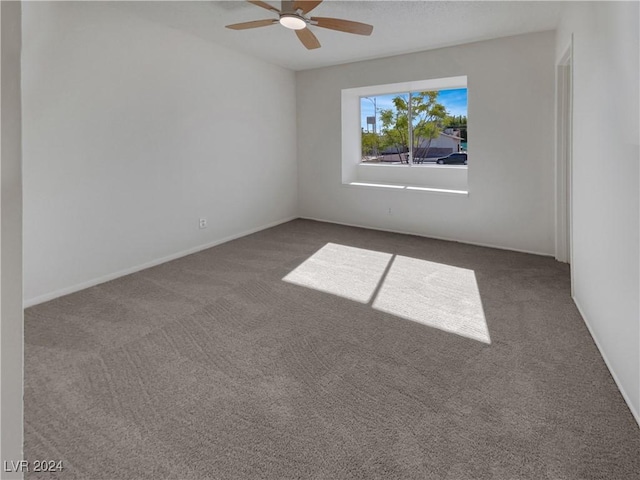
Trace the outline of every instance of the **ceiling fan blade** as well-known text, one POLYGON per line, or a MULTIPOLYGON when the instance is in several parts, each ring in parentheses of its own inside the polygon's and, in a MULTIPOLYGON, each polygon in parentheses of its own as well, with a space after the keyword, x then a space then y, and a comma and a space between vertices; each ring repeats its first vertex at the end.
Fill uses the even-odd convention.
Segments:
POLYGON ((310 50, 313 49, 320 48, 320 44, 317 38, 308 28, 306 28, 299 30, 295 30, 296 35, 306 48, 310 50))
POLYGON ((309 12, 318 6, 324 0, 295 0, 293 7, 294 11, 301 10, 304 15, 309 12))
POLYGON ((370 35, 373 30, 373 26, 368 24, 335 18, 319 17, 311 17, 312 25, 324 28, 355 34, 364 35, 370 35))
POLYGON ((226 25, 226 28, 237 30, 242 30, 261 27, 272 25, 278 23, 278 20, 272 19, 267 19, 263 20, 259 20, 228 25, 226 25))
POLYGON ((280 10, 279 10, 275 7, 265 2, 258 0, 246 0, 250 3, 262 8, 278 13, 280 13, 280 10))

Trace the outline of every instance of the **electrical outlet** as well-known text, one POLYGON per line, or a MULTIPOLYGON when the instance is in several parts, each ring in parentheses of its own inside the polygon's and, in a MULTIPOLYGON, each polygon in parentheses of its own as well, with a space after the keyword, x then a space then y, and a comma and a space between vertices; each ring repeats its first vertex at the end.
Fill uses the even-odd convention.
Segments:
POLYGON ((207 219, 205 218, 200 218, 199 221, 199 227, 200 229, 204 229, 207 228, 207 219))
POLYGON ((389 207, 388 210, 388 215, 393 215, 391 207, 389 207))

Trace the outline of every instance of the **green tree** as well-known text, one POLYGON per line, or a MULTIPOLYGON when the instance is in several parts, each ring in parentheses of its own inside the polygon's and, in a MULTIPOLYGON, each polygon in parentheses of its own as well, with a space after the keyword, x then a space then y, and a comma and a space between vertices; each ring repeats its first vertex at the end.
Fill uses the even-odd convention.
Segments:
MULTIPOLYGON (((434 91, 425 91, 411 94, 411 111, 413 135, 413 149, 414 153, 422 144, 424 149, 421 156, 426 156, 433 139, 438 137, 442 131, 447 114, 446 108, 436 101, 440 92, 434 91)), ((409 97, 397 96, 392 99, 394 109, 383 109, 380 114, 382 125, 382 132, 385 138, 385 144, 394 146, 402 162, 401 153, 408 150, 409 144, 409 97)))
POLYGON ((363 161, 365 157, 376 156, 380 150, 380 144, 381 144, 379 136, 375 133, 371 132, 367 132, 363 130, 361 140, 362 138, 362 151, 363 161))
POLYGON ((382 109, 380 113, 380 118, 382 125, 382 132, 384 139, 384 146, 394 146, 401 162, 404 160, 401 154, 407 150, 408 146, 408 117, 407 102, 402 96, 397 96, 392 99, 395 109, 382 109))
POLYGON ((462 115, 457 116, 447 116, 444 123, 445 127, 452 128, 460 130, 460 135, 463 141, 467 143, 467 117, 462 115))
POLYGON ((425 91, 412 95, 413 140, 414 153, 423 144, 425 149, 421 153, 422 157, 426 157, 431 145, 432 140, 438 137, 442 131, 444 126, 444 121, 447 116, 446 108, 441 104, 437 102, 439 91, 425 91))

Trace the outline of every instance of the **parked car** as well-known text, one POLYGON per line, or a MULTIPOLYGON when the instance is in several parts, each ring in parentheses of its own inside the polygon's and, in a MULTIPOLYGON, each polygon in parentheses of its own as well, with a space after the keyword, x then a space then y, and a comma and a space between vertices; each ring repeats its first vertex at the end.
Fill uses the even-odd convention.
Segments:
POLYGON ((438 158, 437 161, 438 164, 462 164, 467 165, 467 153, 453 153, 445 157, 438 158))

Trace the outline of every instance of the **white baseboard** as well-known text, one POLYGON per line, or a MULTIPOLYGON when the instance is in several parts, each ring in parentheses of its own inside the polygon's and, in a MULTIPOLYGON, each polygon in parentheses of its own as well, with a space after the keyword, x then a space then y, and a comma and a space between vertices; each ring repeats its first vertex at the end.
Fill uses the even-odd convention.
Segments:
POLYGON ((609 361, 605 352, 601 346, 593 330, 587 317, 574 296, 572 298, 589 332, 605 363, 621 394, 632 414, 639 426, 640 426, 640 417, 639 413, 631 402, 623 386, 619 380, 609 361))
POLYGON ((457 239, 437 236, 427 235, 420 233, 393 229, 389 229, 352 223, 347 223, 305 216, 301 216, 298 218, 321 222, 367 229, 372 230, 409 235, 418 236, 425 238, 454 242, 477 246, 517 252, 549 257, 554 257, 555 253, 545 253, 514 248, 490 244, 476 242, 464 241, 457 239))
POLYGON ((298 216, 293 216, 273 222, 220 239, 160 258, 129 268, 112 273, 84 282, 29 299, 23 301, 23 307, 26 308, 66 295, 97 285, 149 268, 219 245, 284 223, 294 220, 298 216))
POLYGON ((356 224, 339 222, 311 217, 290 216, 286 218, 205 244, 201 245, 160 258, 129 268, 99 277, 94 279, 28 299, 23 300, 23 307, 26 308, 103 283, 173 260, 219 245, 238 238, 300 218, 316 221, 360 228, 419 236, 440 240, 451 241, 473 245, 545 256, 554 256, 551 254, 510 248, 488 244, 469 242, 462 242, 458 240, 444 237, 428 236, 413 232, 380 228, 356 224))

